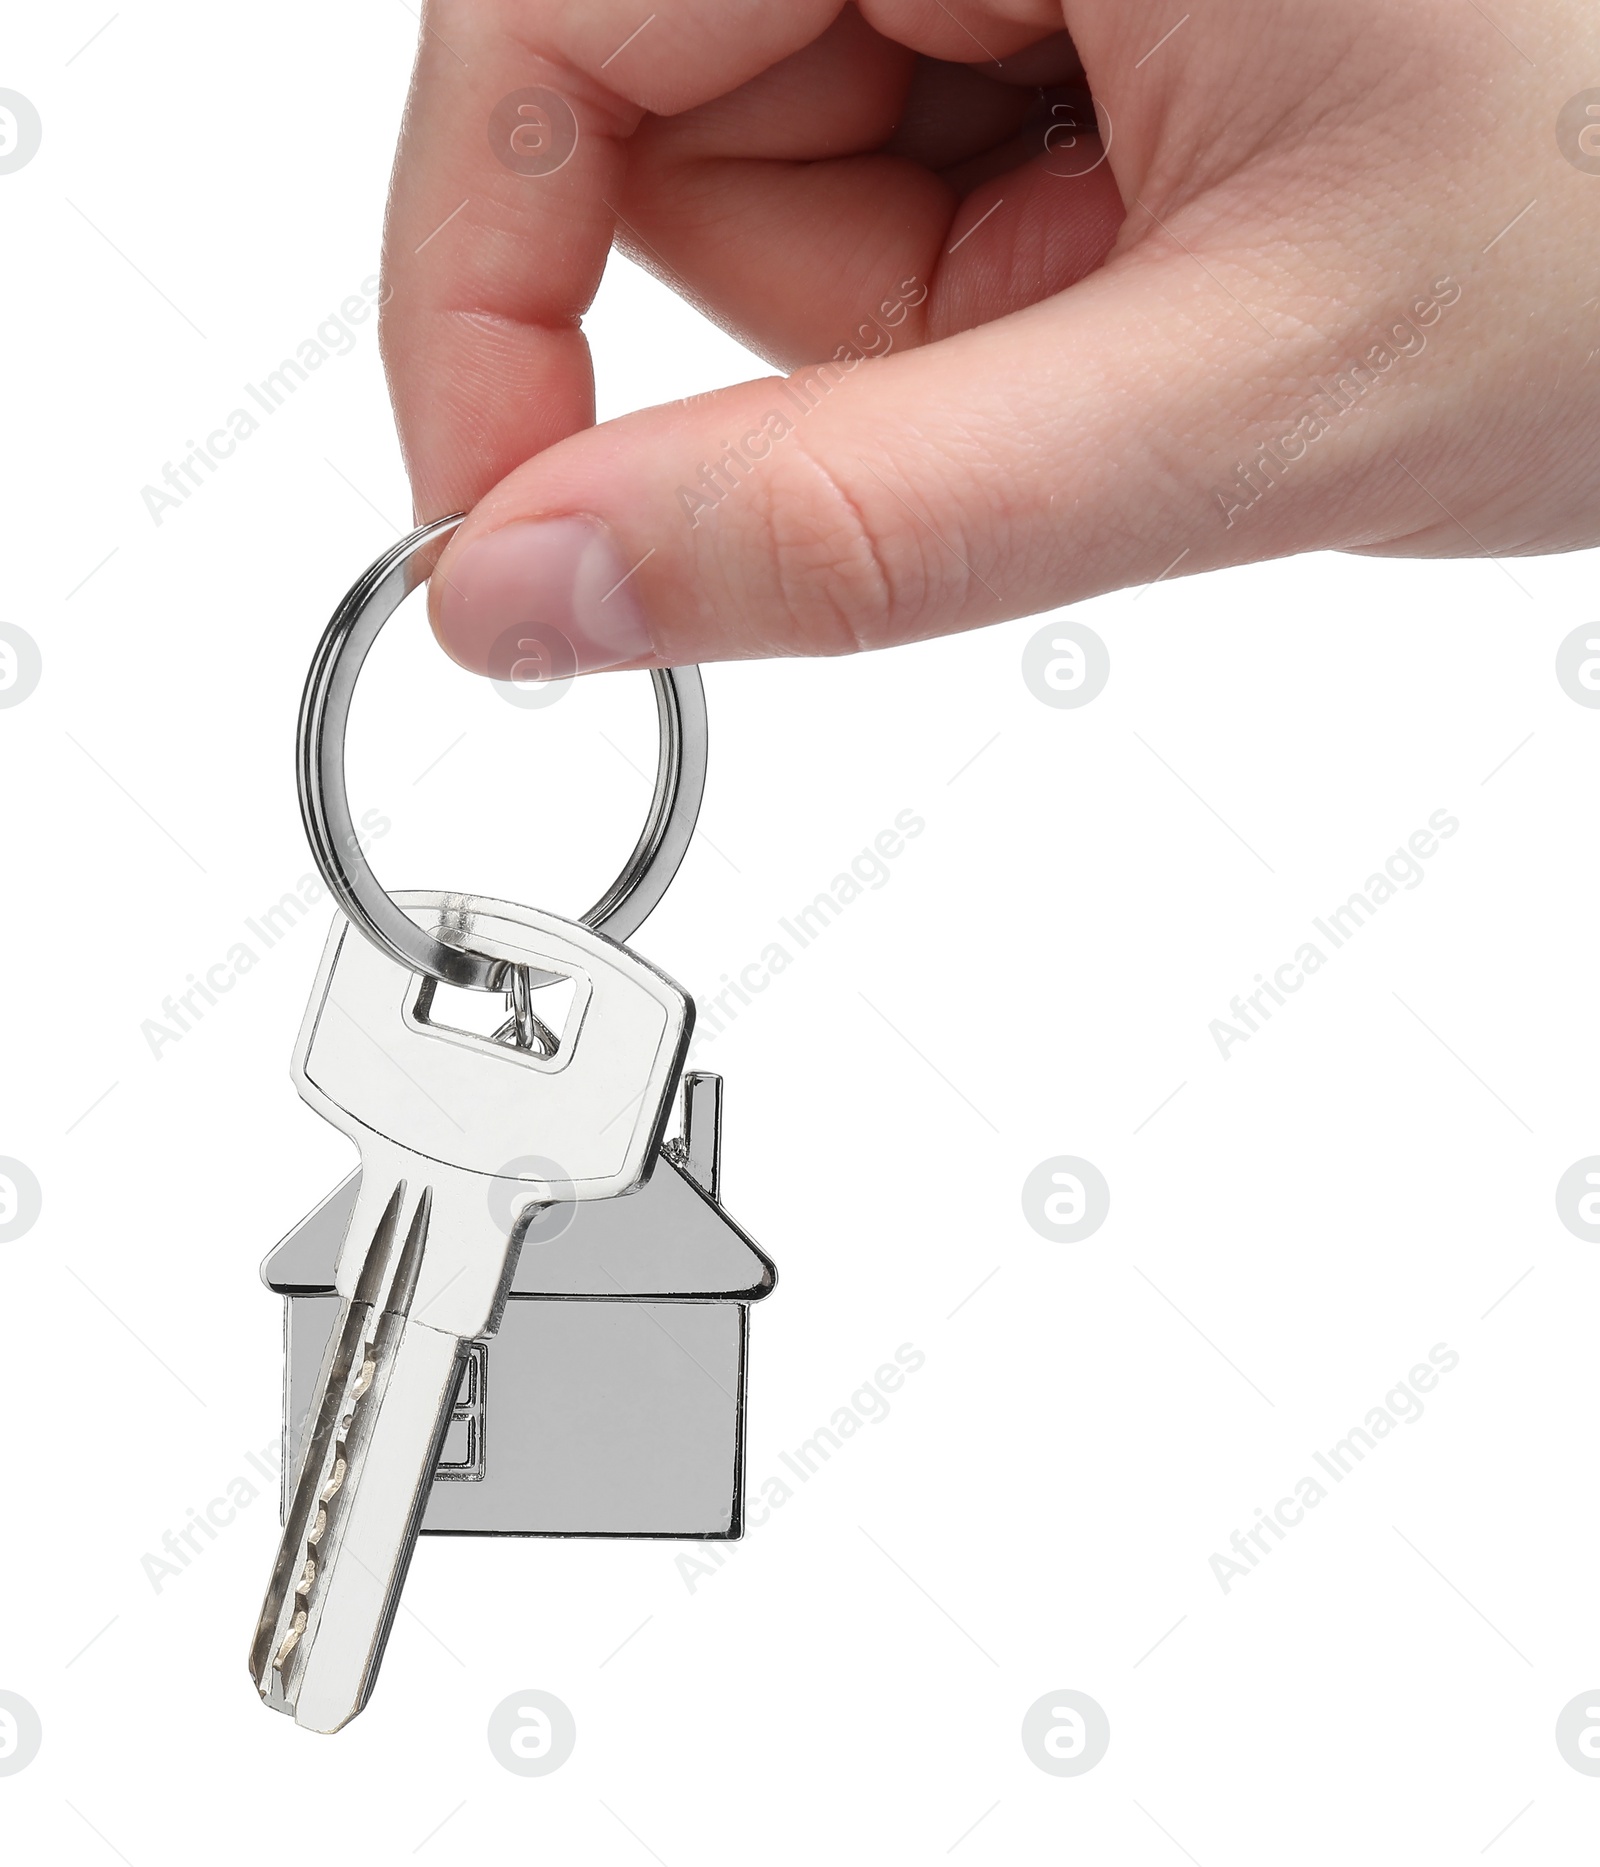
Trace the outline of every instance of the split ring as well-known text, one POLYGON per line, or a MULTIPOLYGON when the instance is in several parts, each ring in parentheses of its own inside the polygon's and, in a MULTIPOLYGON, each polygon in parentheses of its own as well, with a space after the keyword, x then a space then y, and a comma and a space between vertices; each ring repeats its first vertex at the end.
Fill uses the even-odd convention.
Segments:
MULTIPOLYGON (((402 965, 444 983, 484 990, 508 990, 506 962, 443 941, 418 926, 386 893, 361 851, 348 800, 344 755, 349 710, 360 668, 384 623, 431 571, 441 548, 466 515, 455 514, 415 530, 372 564, 341 601, 317 646, 302 699, 297 737, 297 781, 302 818, 318 869, 341 910, 366 937, 402 965)), ((621 943, 628 939, 662 898, 688 849, 704 790, 708 733, 703 684, 697 666, 651 670, 660 730, 660 751, 654 791, 643 831, 618 877, 582 918, 584 925, 621 943)))

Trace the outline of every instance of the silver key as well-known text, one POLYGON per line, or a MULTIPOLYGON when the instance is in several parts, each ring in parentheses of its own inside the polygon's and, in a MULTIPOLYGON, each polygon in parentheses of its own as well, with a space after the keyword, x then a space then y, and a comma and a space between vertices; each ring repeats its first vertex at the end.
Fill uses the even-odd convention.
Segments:
POLYGON ((251 1671, 263 1700, 309 1729, 334 1732, 363 1708, 379 1668, 471 1341, 497 1329, 525 1227, 544 1203, 624 1195, 646 1178, 664 1127, 693 1019, 689 999, 664 975, 601 935, 536 911, 470 897, 414 892, 393 897, 418 922, 509 965, 573 979, 574 997, 553 1056, 430 1022, 434 990, 339 919, 330 937, 294 1055, 294 1077, 304 1099, 359 1144, 362 1183, 335 1274, 342 1305, 319 1379, 279 1551, 251 1652, 251 1671))

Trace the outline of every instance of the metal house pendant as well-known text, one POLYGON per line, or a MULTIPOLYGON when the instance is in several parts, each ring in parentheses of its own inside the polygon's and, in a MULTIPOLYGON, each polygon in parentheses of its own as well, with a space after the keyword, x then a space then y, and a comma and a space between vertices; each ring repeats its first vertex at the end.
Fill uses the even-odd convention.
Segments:
MULTIPOLYGON (((421 1525, 423 1534, 598 1536, 731 1539, 742 1535, 746 1353, 749 1305, 767 1295, 776 1283, 773 1264, 718 1204, 722 1081, 717 1075, 690 1072, 683 1080, 683 1136, 661 1146, 650 1178, 631 1196, 547 1206, 525 1240, 498 1332, 473 1344, 421 1525)), ((350 1175, 268 1255, 262 1280, 285 1299, 284 1482, 292 1475, 330 1332, 340 1311, 333 1270, 356 1202, 360 1170, 350 1175)))

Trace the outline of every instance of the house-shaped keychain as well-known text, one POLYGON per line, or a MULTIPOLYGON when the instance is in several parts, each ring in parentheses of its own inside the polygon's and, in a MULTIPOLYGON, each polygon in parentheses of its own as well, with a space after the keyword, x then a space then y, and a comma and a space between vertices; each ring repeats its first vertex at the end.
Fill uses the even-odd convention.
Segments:
MULTIPOLYGON (((748 1306, 773 1289, 774 1265, 718 1205, 722 1079, 691 1072, 684 1079, 682 1136, 661 1146, 651 1177, 630 1196, 549 1206, 536 1218, 522 1249, 498 1334, 473 1344, 424 1515, 422 1533, 730 1538, 741 1535, 748 1306)), ((323 1355, 341 1305, 332 1280, 360 1181, 354 1172, 273 1251, 262 1266, 263 1282, 285 1299, 284 1482, 292 1475, 323 1355)))

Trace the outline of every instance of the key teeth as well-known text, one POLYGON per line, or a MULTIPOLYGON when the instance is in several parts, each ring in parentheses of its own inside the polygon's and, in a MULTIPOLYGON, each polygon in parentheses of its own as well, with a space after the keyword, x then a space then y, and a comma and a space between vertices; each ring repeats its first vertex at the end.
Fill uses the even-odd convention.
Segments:
POLYGON ((320 1501, 325 1505, 335 1497, 343 1483, 347 1467, 347 1462, 341 1445, 339 1454, 336 1458, 333 1470, 320 1494, 320 1501))
MULTIPOLYGON (((366 1315, 351 1363, 359 1368, 353 1381, 346 1375, 345 1408, 324 1451, 322 1476, 303 1546, 304 1556, 293 1587, 288 1586, 286 1550, 282 1547, 252 1649, 250 1669, 261 1698, 273 1708, 292 1714, 295 1706, 286 1673, 309 1622, 309 1598, 301 1585, 310 1569, 312 1581, 321 1569, 314 1556, 330 1525, 328 1506, 344 1485, 352 1425, 379 1369, 375 1339, 382 1320, 379 1305, 386 1287, 393 1293, 417 1231, 415 1222, 397 1259, 394 1246, 408 1190, 405 1180, 399 1178, 374 1225, 338 1338, 354 1313, 365 1308, 366 1315), (298 1603, 284 1628, 284 1616, 291 1603, 298 1603)), ((307 1436, 290 1499, 290 1518, 310 1476, 304 1469, 315 1451, 314 1436, 307 1436)), ((285 1523, 284 1545, 292 1535, 292 1523, 285 1523)), ((326 1390, 319 1396, 326 1405, 326 1390)))
MULTIPOLYGON (((330 1524, 313 1587, 307 1596, 308 1626, 290 1654, 284 1706, 303 1728, 328 1733, 341 1729, 365 1707, 376 1681, 462 1371, 463 1345, 458 1337, 388 1316, 380 1338, 383 1360, 372 1395, 372 1411, 356 1422, 352 1436, 350 1473, 342 1494, 329 1501, 330 1524), (388 1421, 399 1420, 402 1447, 411 1448, 421 1408, 435 1421, 431 1443, 416 1465, 417 1478, 406 1504, 408 1519, 402 1527, 397 1509, 403 1495, 394 1482, 395 1441, 380 1442, 388 1421), (375 1467, 389 1486, 378 1490, 377 1529, 361 1488, 375 1467), (341 1620, 335 1631, 328 1616, 349 1611, 360 1616, 356 1627, 341 1620), (387 1560, 394 1566, 382 1575, 371 1564, 387 1560)), ((403 1450, 399 1460, 409 1484, 411 1460, 403 1450)))
POLYGON ((281 1676, 299 1646, 308 1622, 313 1589, 321 1571, 316 1557, 331 1524, 330 1507, 342 1492, 349 1465, 350 1436, 360 1408, 360 1398, 370 1390, 377 1365, 376 1354, 367 1352, 352 1391, 353 1409, 343 1416, 333 1448, 331 1468, 318 1493, 318 1510, 306 1540, 306 1556, 291 1598, 298 1605, 287 1632, 272 1660, 272 1671, 278 1675, 288 1700, 287 1683, 281 1676))
MULTIPOLYGON (((330 1535, 342 1510, 348 1507, 348 1479, 367 1411, 381 1404, 383 1389, 377 1380, 386 1350, 392 1355, 414 1298, 427 1240, 432 1206, 431 1191, 424 1188, 399 1251, 393 1247, 407 1189, 402 1181, 388 1203, 359 1278, 358 1297, 370 1306, 352 1364, 358 1371, 346 1377, 345 1410, 323 1452, 313 1519, 304 1539, 304 1557, 287 1603, 288 1625, 283 1627, 284 1606, 277 1611, 281 1635, 257 1687, 264 1701, 301 1721, 299 1713, 300 1681, 290 1675, 296 1660, 305 1661, 320 1579, 324 1584, 334 1555, 330 1535), (331 1541, 326 1558, 322 1555, 325 1538, 331 1541)), ((369 1676, 359 1702, 331 1728, 338 1729, 362 1708, 372 1684, 369 1676)), ((297 1490, 316 1477, 303 1470, 297 1490)))
POLYGON ((272 1662, 273 1672, 280 1675, 289 1658, 299 1642, 307 1623, 307 1613, 302 1608, 295 1616, 272 1662))
POLYGON ((361 1400, 371 1390, 379 1363, 373 1339, 380 1319, 373 1315, 361 1345, 359 1371, 346 1393, 351 1407, 341 1418, 323 1467, 325 1475, 318 1489, 314 1518, 305 1534, 303 1561, 289 1597, 294 1607, 262 1678, 256 1678, 261 1697, 276 1708, 293 1713, 294 1695, 286 1672, 301 1646, 308 1623, 315 1585, 323 1567, 318 1558, 332 1521, 330 1510, 344 1488, 349 1468, 351 1435, 361 1409, 361 1400))

